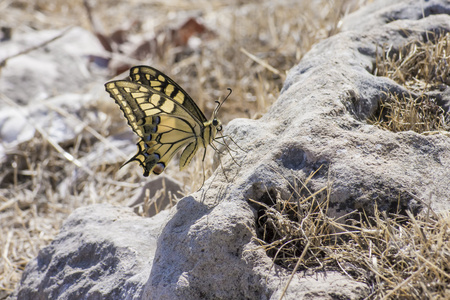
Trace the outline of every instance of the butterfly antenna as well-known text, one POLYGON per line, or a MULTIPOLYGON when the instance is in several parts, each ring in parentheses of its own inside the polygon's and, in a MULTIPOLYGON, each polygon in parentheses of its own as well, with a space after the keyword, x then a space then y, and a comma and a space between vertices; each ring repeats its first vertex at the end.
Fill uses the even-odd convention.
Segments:
POLYGON ((218 104, 215 109, 213 113, 213 116, 216 116, 220 108, 227 99, 228 99, 232 92, 232 89, 231 88, 227 88, 227 89, 229 92, 229 93, 222 102, 216 101, 214 101, 218 104))

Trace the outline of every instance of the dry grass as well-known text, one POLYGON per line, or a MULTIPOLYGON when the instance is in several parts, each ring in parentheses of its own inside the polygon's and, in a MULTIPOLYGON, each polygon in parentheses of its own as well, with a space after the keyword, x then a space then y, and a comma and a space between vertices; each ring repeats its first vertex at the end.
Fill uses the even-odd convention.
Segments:
POLYGON ((400 95, 388 93, 376 113, 372 123, 394 132, 411 130, 420 133, 431 133, 450 130, 450 111, 444 109, 442 99, 442 92, 450 87, 450 33, 430 37, 428 42, 413 41, 397 50, 389 48, 382 52, 377 58, 375 75, 388 77, 407 88, 411 93, 400 95))
MULTIPOLYGON (((287 71, 297 63, 313 44, 337 32, 337 23, 342 16, 358 7, 363 1, 319 1, 311 2, 281 1, 263 1, 243 3, 239 1, 197 1, 187 3, 175 0, 146 3, 142 1, 103 1, 89 2, 94 19, 89 18, 83 1, 18 1, 0 2, 1 25, 12 27, 13 34, 45 29, 61 29, 72 25, 109 34, 118 29, 123 29, 134 39, 169 28, 175 28, 187 18, 196 17, 214 34, 195 47, 167 46, 160 56, 149 56, 145 60, 132 62, 152 65, 164 71, 188 91, 208 117, 214 108, 214 100, 225 96, 229 86, 234 92, 221 111, 220 117, 225 124, 235 117, 259 117, 277 98, 287 71)), ((103 153, 114 146, 100 137, 107 137, 128 129, 119 110, 106 93, 77 117, 84 130, 72 141, 59 146, 48 138, 44 128, 31 140, 9 153, 0 170, 0 248, 2 256, 0 263, 0 299, 11 293, 19 280, 27 262, 55 237, 64 219, 77 207, 98 203, 125 205, 143 183, 142 170, 135 164, 119 170, 120 164, 135 153, 128 153, 118 161, 102 161, 103 153)), ((187 171, 180 174, 175 160, 164 173, 183 182, 185 192, 195 191, 203 180, 203 168, 211 175, 213 153, 210 151, 203 167, 200 158, 193 162, 187 171)), ((112 59, 130 62, 126 54, 111 53, 112 59)))
MULTIPOLYGON (((418 217, 408 211, 405 216, 397 212, 379 211, 375 206, 374 215, 368 215, 363 211, 357 211, 340 218, 331 218, 328 213, 330 186, 313 193, 306 187, 313 174, 303 182, 298 180, 289 199, 282 199, 276 192, 269 193, 257 201, 252 199, 258 209, 258 231, 254 239, 273 259, 274 263, 292 271, 292 275, 299 270, 310 272, 329 270, 337 270, 356 280, 366 283, 371 289, 370 299, 449 299, 450 293, 450 213, 437 214, 430 210, 422 212, 418 217)), ((394 132, 410 130, 425 134, 429 134, 450 130, 450 114, 442 106, 441 92, 450 87, 450 34, 435 37, 428 42, 412 42, 397 50, 389 48, 377 57, 375 75, 388 77, 403 85, 411 92, 407 95, 387 94, 372 123, 394 132)))
POLYGON ((253 201, 259 207, 258 234, 254 239, 273 258, 275 263, 293 271, 302 270, 309 272, 331 270, 337 270, 353 279, 368 284, 372 291, 368 299, 449 299, 450 292, 450 213, 436 214, 429 210, 416 217, 409 212, 405 215, 383 212, 376 210, 372 217, 361 211, 356 211, 339 219, 329 217, 327 212, 330 187, 325 187, 320 191, 313 193, 307 189, 308 181, 312 176, 303 182, 299 181, 298 186, 294 187, 290 199, 282 199, 278 196, 268 194, 263 201, 253 201))

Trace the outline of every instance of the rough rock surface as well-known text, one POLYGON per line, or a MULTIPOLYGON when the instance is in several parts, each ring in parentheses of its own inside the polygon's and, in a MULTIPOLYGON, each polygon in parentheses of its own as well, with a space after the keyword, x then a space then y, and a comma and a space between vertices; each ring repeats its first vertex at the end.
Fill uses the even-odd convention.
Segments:
MULTIPOLYGON (((172 211, 161 232, 155 250, 155 227, 161 216, 146 219, 121 213, 124 209, 99 206, 77 210, 65 224, 56 240, 26 267, 21 286, 16 293, 20 299, 43 299, 49 296, 72 300, 75 296, 85 299, 278 299, 291 272, 272 264, 272 260, 251 241, 256 232, 255 212, 247 199, 261 200, 267 193, 288 191, 288 182, 304 179, 312 172, 323 166, 310 182, 312 190, 317 190, 332 180, 331 215, 342 215, 352 210, 364 208, 369 211, 376 201, 381 210, 396 209, 399 199, 401 208, 417 211, 423 203, 429 203, 437 210, 449 210, 450 189, 450 138, 444 135, 425 136, 412 132, 393 133, 367 124, 366 118, 376 110, 378 102, 385 91, 405 91, 390 79, 372 76, 377 46, 390 43, 395 49, 411 40, 425 37, 427 32, 450 32, 450 3, 446 1, 380 1, 346 18, 342 23, 343 32, 316 45, 289 74, 279 99, 268 113, 259 120, 233 120, 226 130, 248 152, 235 154, 241 168, 229 161, 225 162, 225 171, 231 180, 227 182, 219 168, 211 179, 206 181, 202 190, 181 200, 172 211), (89 228, 98 229, 96 235, 89 228)), ((370 292, 368 287, 339 273, 329 272, 308 277, 301 273, 293 277, 285 299, 364 299, 370 292)))
POLYGON ((19 299, 141 299, 144 284, 148 278, 157 243, 157 235, 168 212, 163 212, 152 218, 141 218, 134 213, 132 209, 107 205, 94 205, 77 209, 65 222, 57 238, 48 246, 41 250, 37 258, 28 264, 22 278, 20 288, 12 297, 19 299))

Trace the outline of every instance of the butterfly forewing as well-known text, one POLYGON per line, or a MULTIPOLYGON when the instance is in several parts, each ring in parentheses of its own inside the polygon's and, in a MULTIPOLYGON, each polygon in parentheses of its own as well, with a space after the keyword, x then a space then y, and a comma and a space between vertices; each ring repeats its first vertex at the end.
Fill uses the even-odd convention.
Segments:
POLYGON ((106 84, 106 89, 116 101, 120 107, 133 130, 141 137, 143 137, 141 128, 146 122, 145 117, 150 116, 164 114, 175 115, 187 119, 193 119, 193 124, 198 123, 190 114, 190 113, 179 104, 160 92, 151 89, 143 85, 126 81, 113 81, 106 84))
POLYGON ((166 75, 159 71, 151 67, 147 66, 137 66, 130 69, 130 77, 131 81, 143 84, 144 85, 149 86, 155 90, 159 91, 182 105, 200 121, 203 123, 207 121, 207 120, 202 111, 198 107, 192 99, 176 82, 166 75))
POLYGON ((162 173, 167 165, 176 153, 184 148, 180 158, 180 170, 187 166, 199 148, 208 146, 216 134, 216 128, 211 121, 207 121, 203 114, 186 92, 167 76, 155 69, 148 67, 141 66, 130 69, 130 80, 124 80, 112 81, 105 84, 106 89, 119 105, 133 131, 140 137, 137 154, 127 162, 138 161, 144 170, 144 176, 148 176, 150 172, 157 174, 162 173))

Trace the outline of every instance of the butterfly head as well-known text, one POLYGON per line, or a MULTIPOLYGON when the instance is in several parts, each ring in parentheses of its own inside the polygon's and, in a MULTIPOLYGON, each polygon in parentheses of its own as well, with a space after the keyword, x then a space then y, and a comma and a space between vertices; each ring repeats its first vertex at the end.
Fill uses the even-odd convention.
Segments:
POLYGON ((217 132, 220 132, 222 129, 222 125, 220 121, 221 120, 218 120, 215 116, 211 123, 215 128, 217 132))

